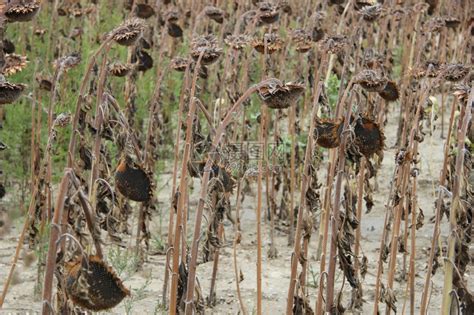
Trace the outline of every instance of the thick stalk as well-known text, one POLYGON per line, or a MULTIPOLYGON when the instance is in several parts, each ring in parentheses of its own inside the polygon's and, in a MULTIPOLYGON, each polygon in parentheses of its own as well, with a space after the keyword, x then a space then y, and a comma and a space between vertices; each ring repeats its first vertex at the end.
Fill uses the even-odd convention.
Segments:
MULTIPOLYGON (((291 259, 291 269, 289 287, 287 297, 287 303, 286 314, 288 315, 292 314, 294 296, 297 279, 297 270, 301 249, 301 243, 304 213, 306 206, 305 197, 308 183, 309 169, 313 147, 313 136, 315 125, 315 118, 318 111, 319 105, 315 105, 312 109, 310 120, 310 127, 308 132, 303 169, 302 180, 300 190, 300 200, 297 219, 297 224, 295 232, 295 237, 291 259)), ((318 100, 322 89, 322 84, 320 81, 315 95, 315 99, 318 100)))
MULTIPOLYGON (((191 254, 191 258, 189 264, 189 268, 186 297, 185 303, 186 307, 185 311, 186 315, 191 315, 193 311, 193 300, 195 284, 196 265, 197 261, 198 249, 203 212, 210 174, 211 168, 213 161, 213 156, 210 155, 207 160, 204 168, 204 172, 201 185, 200 196, 195 216, 195 222, 191 254)), ((235 116, 236 117, 241 108, 244 101, 253 93, 258 89, 260 85, 264 84, 268 81, 264 81, 258 85, 255 85, 249 88, 236 102, 228 112, 220 124, 213 139, 210 152, 215 152, 217 147, 221 140, 226 128, 235 116)))
POLYGON ((445 271, 444 280, 442 305, 441 310, 443 315, 450 314, 450 310, 452 301, 453 279, 454 262, 455 250, 455 246, 457 238, 456 232, 458 228, 457 223, 457 212, 460 205, 460 199, 461 183, 463 179, 462 175, 465 152, 465 142, 468 126, 471 120, 472 112, 471 104, 472 104, 474 96, 474 87, 472 87, 465 111, 461 127, 457 133, 457 154, 456 158, 454 180, 452 192, 452 199, 449 220, 449 227, 450 231, 448 239, 447 261, 444 266, 445 271))

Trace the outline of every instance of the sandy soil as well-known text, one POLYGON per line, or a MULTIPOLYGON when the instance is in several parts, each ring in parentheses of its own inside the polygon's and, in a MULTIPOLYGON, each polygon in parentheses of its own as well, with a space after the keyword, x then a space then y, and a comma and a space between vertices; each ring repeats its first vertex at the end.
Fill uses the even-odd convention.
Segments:
MULTIPOLYGON (((362 249, 369 260, 368 273, 363 283, 365 304, 364 312, 372 312, 376 268, 385 210, 391 177, 393 172, 395 151, 392 147, 395 140, 396 126, 395 118, 391 118, 386 128, 387 141, 384 161, 378 177, 378 190, 374 194, 375 205, 371 213, 363 215, 361 224, 362 238, 362 249)), ((419 203, 425 214, 425 225, 417 231, 416 284, 416 302, 420 300, 424 281, 426 264, 433 226, 429 219, 433 216, 435 189, 442 163, 442 150, 443 142, 440 138, 439 131, 435 131, 431 138, 428 134, 420 147, 421 158, 418 195, 419 203)), ((289 278, 291 247, 287 246, 287 235, 278 229, 275 234, 278 258, 270 260, 264 255, 263 260, 263 302, 264 314, 284 314, 289 278)), ((131 275, 124 283, 131 289, 136 301, 128 300, 132 314, 151 314, 161 300, 163 278, 165 267, 165 255, 155 255, 150 257, 141 270, 131 275), (137 291, 141 288, 142 293, 138 296, 137 291), (148 278, 149 282, 144 286, 148 278)), ((242 216, 243 239, 238 249, 238 263, 245 278, 240 284, 245 305, 250 313, 255 312, 256 294, 256 253, 255 198, 247 197, 243 205, 242 216)), ((227 243, 222 250, 217 282, 217 306, 206 310, 206 314, 239 314, 232 257, 232 249, 233 229, 231 223, 226 223, 225 234, 227 243)), ((36 272, 36 261, 27 267, 23 258, 17 268, 15 283, 11 287, 1 314, 30 314, 39 311, 41 306, 39 299, 34 297, 34 284, 36 272)), ((0 281, 2 286, 7 274, 19 233, 20 222, 13 225, 9 233, 0 240, 0 281)), ((429 314, 437 314, 441 301, 443 273, 440 269, 433 278, 433 286, 429 314)), ((197 273, 204 297, 208 297, 213 263, 199 264, 197 273)), ((317 231, 310 242, 310 267, 314 270, 316 280, 319 275, 319 261, 314 256, 317 244, 317 231)), ((395 292, 398 298, 397 307, 400 313, 405 301, 404 293, 407 283, 396 279, 395 292)), ((160 207, 167 208, 170 187, 166 186, 159 194, 160 207)), ((269 249, 269 224, 264 223, 264 253, 269 249)), ((197 182, 191 197, 191 209, 194 211, 199 189, 197 182)), ((109 313, 125 314, 126 300, 109 313)), ((309 288, 309 298, 314 309, 316 288, 309 288)), ((151 225, 153 234, 158 234, 158 217, 151 225)), ((467 283, 474 287, 473 275, 467 272, 467 283)), ((443 238, 447 236, 447 225, 444 219, 442 229, 443 238)), ((190 213, 189 232, 192 232, 194 213, 190 213)), ((403 264, 403 255, 398 253, 397 268, 403 264)), ((336 288, 340 288, 342 275, 338 272, 336 288)), ((386 307, 380 302, 381 311, 386 307)), ((169 175, 163 175, 164 183, 169 175)), ((310 274, 309 283, 313 281, 310 274)), ((162 222, 168 222, 165 217, 162 222)))

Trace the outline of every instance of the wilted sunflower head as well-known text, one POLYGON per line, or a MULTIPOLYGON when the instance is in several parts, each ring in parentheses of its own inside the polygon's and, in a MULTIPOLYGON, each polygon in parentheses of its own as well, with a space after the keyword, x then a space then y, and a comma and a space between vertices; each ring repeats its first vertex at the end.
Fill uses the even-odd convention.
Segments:
POLYGON ((470 68, 461 64, 456 63, 454 64, 447 64, 443 67, 442 72, 443 70, 444 78, 448 81, 453 82, 457 82, 461 80, 465 77, 466 77, 470 70, 470 68))
POLYGON ((132 69, 132 65, 119 62, 114 62, 108 66, 108 71, 110 74, 110 75, 118 77, 125 77, 132 69))
POLYGON ((354 81, 355 84, 358 84, 368 92, 381 92, 387 84, 388 80, 384 77, 378 74, 376 71, 372 70, 365 69, 355 76, 354 81))
POLYGON ((97 256, 90 255, 88 258, 81 258, 66 264, 66 290, 73 303, 83 308, 94 311, 103 311, 114 307, 122 301, 125 297, 130 295, 130 291, 124 286, 122 282, 113 269, 97 256))
POLYGON ((275 109, 280 109, 287 108, 295 103, 298 98, 304 93, 305 88, 303 84, 293 83, 290 82, 286 84, 277 79, 269 79, 263 84, 258 87, 258 93, 261 98, 266 105, 270 108, 275 109))
POLYGON ((142 20, 135 18, 126 21, 112 32, 112 38, 119 44, 125 46, 130 46, 134 44, 141 36, 144 29, 144 24, 142 20))
POLYGON ((302 29, 297 29, 292 32, 291 37, 293 42, 295 43, 296 49, 298 52, 303 53, 308 52, 312 47, 312 37, 310 33, 302 29))
POLYGON ((0 82, 0 105, 9 104, 15 102, 19 97, 26 87, 26 85, 22 84, 15 84, 4 81, 4 78, 2 77, 3 81, 0 82))
POLYGON ((340 118, 336 120, 326 119, 321 119, 316 117, 315 122, 315 127, 313 137, 318 145, 325 148, 337 148, 340 144, 341 136, 343 129, 344 122, 344 118, 340 118))
POLYGON ((9 7, 5 13, 4 13, 8 20, 14 22, 26 22, 32 20, 38 12, 40 8, 40 3, 37 1, 30 1, 26 3, 22 1, 9 7))
POLYGON ((259 2, 258 5, 258 12, 257 16, 258 16, 260 22, 264 24, 271 24, 279 20, 279 7, 276 5, 272 3, 268 2, 259 2))
POLYGON ((190 64, 190 60, 186 58, 180 57, 176 57, 171 60, 171 68, 179 72, 183 72, 185 71, 187 66, 190 64))
POLYGON ((397 84, 393 81, 388 81, 383 90, 379 92, 379 95, 385 100, 391 102, 396 101, 399 97, 399 90, 397 84))
POLYGON ((216 22, 216 23, 221 24, 223 23, 225 15, 225 13, 222 9, 212 6, 206 6, 204 9, 204 11, 205 15, 216 22))
POLYGON ((264 38, 255 38, 252 43, 253 46, 255 50, 262 54, 266 53, 265 52, 265 46, 266 44, 267 53, 269 54, 273 54, 273 53, 281 50, 283 45, 283 41, 279 36, 278 34, 274 33, 265 33, 263 37, 264 38))
POLYGON ((446 25, 445 20, 439 17, 433 17, 426 22, 423 28, 425 33, 437 33, 441 31, 443 27, 447 26, 446 25))
POLYGON ((463 84, 456 84, 453 89, 454 89, 453 95, 455 95, 462 104, 467 104, 471 88, 469 85, 463 84))
POLYGON ((155 12, 154 8, 150 5, 146 3, 137 3, 135 9, 136 15, 138 18, 147 19, 151 17, 155 14, 155 12))
POLYGON ((320 48, 324 51, 334 54, 338 54, 342 52, 346 47, 349 43, 347 36, 343 35, 334 35, 332 36, 328 36, 321 41, 320 42, 320 48))
POLYGON ((451 28, 457 28, 459 26, 461 22, 459 18, 452 16, 448 16, 444 18, 444 20, 446 27, 451 28))
POLYGON ((73 68, 78 65, 81 61, 82 59, 80 53, 72 53, 72 54, 62 57, 58 59, 54 62, 54 67, 61 67, 66 71, 73 68))
POLYGON ((436 60, 428 60, 413 68, 411 72, 413 77, 419 79, 417 78, 425 77, 425 76, 433 78, 438 76, 443 65, 438 61, 436 60))
POLYGON ((247 46, 251 41, 251 37, 247 35, 241 34, 237 35, 230 35, 226 37, 225 36, 224 43, 236 50, 241 50, 247 46))
POLYGON ((362 7, 359 12, 365 21, 372 22, 379 18, 382 12, 382 5, 378 3, 375 4, 362 7))
POLYGON ((5 64, 3 69, 3 73, 5 76, 9 76, 22 71, 27 65, 28 61, 26 56, 22 56, 17 54, 6 54, 5 57, 5 64))
POLYGON ((191 44, 191 57, 196 61, 198 60, 200 55, 202 54, 201 64, 208 65, 216 62, 222 53, 222 49, 218 47, 218 42, 215 36, 211 34, 205 35, 194 38, 191 44))

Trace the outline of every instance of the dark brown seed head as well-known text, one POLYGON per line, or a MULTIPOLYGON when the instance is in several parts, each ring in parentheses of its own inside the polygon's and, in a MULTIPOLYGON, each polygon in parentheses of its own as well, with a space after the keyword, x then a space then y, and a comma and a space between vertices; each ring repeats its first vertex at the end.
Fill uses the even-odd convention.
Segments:
POLYGON ((470 70, 469 67, 465 66, 462 64, 448 64, 443 67, 444 78, 448 81, 453 82, 457 82, 461 80, 465 77, 466 77, 470 70))
POLYGON ((279 20, 279 7, 269 2, 259 2, 258 5, 258 17, 260 22, 264 24, 271 24, 279 20))
POLYGON ((114 62, 116 63, 113 63, 108 66, 108 72, 113 76, 120 77, 124 77, 132 70, 132 66, 129 64, 125 64, 118 62, 114 62))
POLYGON ((451 28, 457 28, 460 24, 461 23, 460 19, 459 19, 455 17, 449 16, 451 17, 445 17, 444 21, 446 26, 446 27, 451 28))
POLYGON ((27 65, 28 61, 26 56, 22 56, 17 54, 6 54, 5 57, 5 65, 3 69, 3 73, 5 76, 9 76, 22 71, 27 65))
POLYGON ((172 22, 168 22, 170 23, 167 23, 167 29, 168 35, 174 38, 179 38, 183 36, 183 31, 181 27, 176 23, 172 22))
POLYGON ((342 118, 336 120, 322 119, 316 118, 314 132, 313 137, 318 145, 325 148, 335 148, 339 146, 340 142, 341 134, 343 129, 344 119, 342 118))
POLYGON ((383 150, 384 146, 384 141, 385 137, 379 126, 373 121, 367 118, 357 118, 354 128, 355 136, 355 144, 358 148, 360 153, 364 155, 368 158, 375 154, 381 154, 383 150))
POLYGON ((312 47, 312 37, 310 33, 302 29, 297 29, 292 32, 291 36, 292 40, 295 44, 296 48, 296 51, 303 53, 308 52, 312 47))
POLYGON ((204 9, 204 11, 205 15, 219 24, 222 24, 224 20, 225 13, 222 9, 212 6, 206 6, 204 9))
POLYGON ((138 65, 137 70, 143 72, 144 72, 152 68, 154 63, 153 58, 144 50, 140 49, 135 52, 132 56, 131 62, 135 64, 138 60, 138 65))
POLYGON ((379 95, 385 100, 391 102, 396 101, 399 97, 399 91, 398 87, 394 81, 388 81, 383 90, 379 92, 379 95))
POLYGON ((253 40, 252 44, 255 50, 262 54, 266 53, 265 52, 265 43, 266 45, 267 53, 272 54, 276 52, 281 50, 283 45, 283 41, 277 34, 273 33, 266 33, 263 38, 257 38, 253 40))
POLYGON ((120 26, 114 30, 112 36, 115 41, 119 44, 125 46, 130 46, 134 44, 141 36, 144 29, 144 25, 142 21, 138 19, 132 19, 126 21, 120 26))
POLYGON ((190 60, 186 58, 180 57, 176 57, 171 60, 171 68, 179 72, 183 72, 185 71, 187 66, 190 64, 190 60))
POLYGON ((218 47, 218 41, 214 35, 204 35, 196 38, 192 40, 191 47, 191 56, 196 62, 201 54, 202 52, 203 54, 201 61, 201 64, 208 65, 216 62, 222 53, 222 49, 218 47))
POLYGON ((282 109, 287 108, 295 103, 299 97, 303 94, 305 89, 304 85, 300 84, 292 83, 287 83, 285 84, 280 81, 281 80, 273 79, 267 83, 259 87, 258 90, 259 95, 263 101, 269 108, 276 109, 282 109))
POLYGON ((379 92, 383 90, 386 85, 388 81, 387 79, 379 75, 375 71, 366 69, 362 71, 355 77, 354 82, 355 84, 359 84, 363 88, 369 92, 379 92))
POLYGON ((241 50, 248 45, 251 41, 251 37, 247 35, 228 35, 224 40, 225 44, 226 44, 236 50, 241 50))
POLYGON ((137 165, 134 165, 133 161, 127 156, 122 157, 118 166, 117 167, 115 175, 116 187, 119 192, 126 197, 134 201, 145 202, 149 200, 151 196, 152 192, 152 187, 150 178, 148 174, 141 168, 137 165))
POLYGON ((147 19, 151 17, 155 14, 155 12, 152 6, 148 4, 144 3, 141 3, 137 4, 135 9, 137 17, 144 19, 147 19))
POLYGON ((50 79, 45 76, 39 75, 37 75, 36 78, 35 78, 39 85, 40 89, 48 91, 51 91, 52 89, 52 83, 50 79))
POLYGON ((16 84, 5 82, 0 82, 0 105, 8 104, 13 103, 17 100, 26 87, 26 85, 22 84, 16 84))
POLYGON ((362 7, 359 12, 362 16, 365 21, 372 22, 378 19, 380 15, 382 12, 382 5, 378 3, 375 4, 362 7))
POLYGON ((77 260, 66 265, 67 272, 66 281, 66 291, 74 304, 91 311, 103 311, 114 307, 120 303, 125 297, 130 295, 130 291, 126 288, 111 267, 109 266, 97 256, 90 255, 87 260, 77 260))
POLYGON ((6 39, 4 39, 3 42, 3 49, 4 53, 9 54, 11 54, 15 52, 15 45, 10 40, 6 39))
POLYGON ((349 43, 347 36, 343 35, 336 35, 332 36, 328 36, 321 41, 320 42, 320 48, 325 51, 333 54, 337 54, 342 52, 349 43))
POLYGON ((9 21, 16 22, 26 22, 32 20, 39 10, 40 4, 36 1, 31 1, 28 3, 23 3, 21 2, 16 4, 9 7, 5 13, 5 15, 9 21))
POLYGON ((424 63, 413 68, 411 72, 413 77, 417 79, 427 76, 433 78, 438 76, 441 69, 442 65, 439 61, 433 60, 429 60, 424 62, 424 63))
POLYGON ((180 14, 178 10, 174 8, 172 8, 165 12, 164 17, 166 22, 171 23, 176 23, 179 19, 180 14))

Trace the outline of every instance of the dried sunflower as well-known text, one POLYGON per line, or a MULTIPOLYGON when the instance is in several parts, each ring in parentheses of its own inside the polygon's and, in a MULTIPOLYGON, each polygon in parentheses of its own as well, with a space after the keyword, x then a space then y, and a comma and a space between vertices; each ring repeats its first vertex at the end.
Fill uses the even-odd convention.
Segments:
POLYGON ((217 46, 218 42, 214 35, 204 35, 196 38, 192 40, 191 47, 191 56, 196 62, 198 59, 202 52, 203 54, 201 61, 202 64, 207 65, 211 64, 217 61, 222 53, 222 49, 217 46))
POLYGON ((118 62, 114 62, 116 63, 113 63, 108 66, 108 72, 113 76, 120 77, 124 77, 132 70, 132 66, 129 64, 125 64, 118 62))
POLYGON ((28 62, 26 56, 22 56, 17 54, 6 54, 5 57, 5 65, 3 69, 3 74, 6 76, 12 75, 16 73, 21 72, 26 66, 28 62))
POLYGON ((204 9, 204 11, 205 15, 219 24, 222 24, 224 20, 225 13, 222 9, 212 6, 206 6, 204 9))
POLYGON ((265 52, 265 43, 266 45, 267 53, 269 54, 273 54, 273 53, 281 50, 282 49, 283 41, 277 34, 273 33, 266 33, 263 38, 254 39, 252 43, 254 49, 258 51, 259 53, 264 54, 265 52))
POLYGON ((171 60, 171 68, 179 72, 183 72, 185 71, 187 66, 190 64, 190 60, 186 58, 180 57, 176 57, 171 60))
POLYGON ((112 36, 115 41, 119 44, 125 46, 130 46, 134 44, 141 36, 144 29, 144 25, 142 21, 138 19, 131 19, 126 21, 120 26, 116 28, 113 32, 112 36))
POLYGON ((453 82, 457 82, 461 80, 465 77, 466 77, 470 70, 469 67, 465 66, 462 64, 448 64, 443 67, 444 78, 448 81, 453 82))
POLYGON ((103 311, 114 307, 120 303, 125 297, 130 295, 130 291, 124 286, 121 280, 116 274, 113 269, 97 256, 90 255, 87 260, 85 258, 74 261, 66 265, 67 274, 66 279, 66 290, 73 303, 83 308, 94 311, 103 311))
POLYGON ((446 27, 451 28, 457 28, 460 24, 461 23, 460 19, 459 19, 455 17, 445 17, 444 21, 446 26, 446 27))
POLYGON ((291 35, 292 39, 295 43, 296 47, 296 51, 303 53, 308 52, 312 47, 312 37, 310 33, 302 29, 297 29, 293 31, 291 35))
POLYGON ((356 119, 354 128, 355 138, 355 144, 358 148, 360 153, 361 153, 367 157, 370 157, 374 154, 379 154, 383 151, 385 138, 383 133, 377 123, 374 122, 374 121, 364 117, 360 117, 356 119))
POLYGON ((379 92, 383 90, 386 85, 388 81, 387 79, 378 75, 375 71, 366 69, 366 70, 361 71, 359 74, 358 73, 354 79, 354 83, 361 85, 362 87, 363 88, 369 92, 379 92))
POLYGON ((381 13, 382 13, 382 5, 378 3, 375 4, 362 7, 359 12, 362 16, 365 21, 372 22, 379 18, 381 13))
POLYGON ((251 41, 251 37, 247 35, 230 35, 226 37, 225 36, 224 43, 236 50, 241 50, 248 45, 251 41))
POLYGON ((278 21, 279 17, 279 7, 269 2, 259 2, 258 5, 258 17, 260 22, 264 24, 271 24, 277 21, 278 21))
POLYGON ((270 80, 270 82, 259 87, 258 90, 259 95, 264 102, 269 108, 276 109, 280 109, 287 108, 293 104, 304 92, 305 88, 304 85, 295 83, 283 83, 276 79, 270 80))
POLYGON ((398 87, 394 81, 388 81, 383 90, 379 92, 379 94, 384 100, 392 102, 397 100, 399 97, 399 91, 398 87))
POLYGON ((138 3, 135 8, 136 16, 143 19, 147 19, 154 15, 155 13, 155 12, 154 8, 150 5, 146 3, 138 3))
POLYGON ((168 35, 169 35, 174 38, 179 38, 183 36, 183 31, 181 27, 176 23, 172 22, 168 22, 170 23, 167 23, 167 29, 168 35))
POLYGON ((320 48, 323 50, 333 54, 337 54, 342 52, 349 43, 347 36, 343 35, 336 35, 332 36, 328 36, 321 41, 320 42, 320 48))
POLYGON ((129 156, 123 156, 116 170, 115 177, 117 190, 126 197, 134 201, 143 202, 150 200, 152 193, 152 185, 150 177, 142 168, 135 164, 129 156))
POLYGON ((22 84, 15 84, 7 82, 0 82, 0 105, 9 104, 15 102, 19 97, 26 87, 26 85, 22 84))
POLYGON ((52 89, 52 82, 50 79, 45 76, 39 75, 37 75, 36 78, 35 78, 39 85, 40 89, 48 91, 51 91, 52 89))
POLYGON ((315 123, 315 127, 313 137, 318 145, 325 148, 335 148, 339 146, 344 123, 344 118, 340 118, 336 120, 324 119, 316 118, 315 123))
POLYGON ((21 2, 13 5, 9 7, 5 13, 4 13, 8 20, 16 22, 26 22, 32 20, 38 12, 40 8, 40 3, 33 1, 29 3, 25 3, 21 2))

